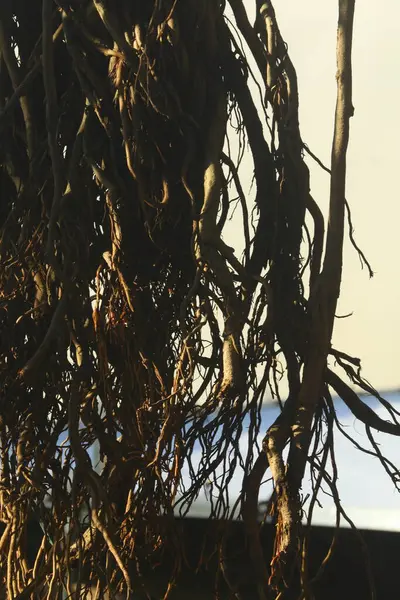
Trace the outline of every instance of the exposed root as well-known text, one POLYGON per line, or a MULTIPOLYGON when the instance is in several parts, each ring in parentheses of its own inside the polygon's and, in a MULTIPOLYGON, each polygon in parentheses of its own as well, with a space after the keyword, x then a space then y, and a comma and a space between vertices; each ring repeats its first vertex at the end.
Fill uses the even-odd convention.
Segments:
POLYGON ((247 576, 261 600, 269 593, 282 598, 298 565, 304 598, 312 592, 307 560, 307 532, 302 527, 301 487, 306 463, 310 465, 314 487, 308 515, 308 526, 323 482, 331 488, 339 516, 346 517, 337 495, 333 440, 334 427, 346 435, 336 417, 329 386, 366 427, 371 449, 359 448, 378 458, 396 487, 400 474, 375 443, 373 429, 399 436, 398 413, 361 377, 359 360, 331 347, 336 305, 339 297, 346 207, 353 245, 353 228, 345 197, 346 153, 351 113, 351 49, 353 0, 340 0, 336 126, 330 170, 331 183, 330 216, 326 224, 316 200, 312 197, 299 124, 297 77, 271 1, 258 1, 255 26, 250 23, 243 0, 229 0, 235 22, 228 20, 224 3, 203 0, 132 2, 27 0, 14 3, 0 2, 0 517, 0 584, 11 598, 56 597, 72 590, 72 569, 78 574, 77 596, 89 581, 96 581, 98 597, 134 593, 144 567, 159 560, 167 548, 175 560, 165 592, 169 593, 185 557, 173 513, 186 514, 204 488, 210 489, 210 515, 228 522, 234 512, 228 496, 228 483, 244 469, 240 512, 246 531, 247 576), (274 484, 273 508, 277 521, 274 554, 265 558, 261 547, 258 511, 263 478, 269 467, 274 484), (388 422, 376 415, 326 363, 331 354, 346 377, 379 400, 391 416, 388 422), (283 411, 265 435, 260 449, 261 407, 269 386, 283 411), (45 534, 32 565, 26 559, 26 523, 38 519, 45 534), (254 166, 254 199, 245 187, 241 159, 247 150, 254 166), (247 79, 255 77, 263 105, 261 111, 247 79), (280 381, 290 389, 287 401, 281 403, 280 381), (232 217, 235 222, 234 244, 226 235, 232 217), (258 74, 252 73, 244 45, 253 56, 258 74), (307 260, 300 255, 306 230, 307 260), (306 220, 307 210, 314 224, 308 231, 306 220), (235 218, 235 205, 241 205, 240 219, 235 218))

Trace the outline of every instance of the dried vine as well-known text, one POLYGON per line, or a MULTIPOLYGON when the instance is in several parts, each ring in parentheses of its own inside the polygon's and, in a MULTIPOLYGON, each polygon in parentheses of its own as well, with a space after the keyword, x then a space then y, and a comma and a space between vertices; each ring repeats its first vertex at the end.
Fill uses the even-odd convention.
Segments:
MULTIPOLYGON (((307 530, 302 523, 301 485, 307 463, 313 475, 314 492, 309 508, 308 524, 323 481, 328 485, 342 515, 336 483, 332 429, 339 428, 330 394, 331 388, 366 426, 373 450, 397 486, 398 472, 375 445, 370 428, 400 436, 395 410, 362 380, 358 360, 331 347, 335 310, 340 291, 345 215, 346 154, 351 108, 351 52, 354 0, 339 0, 337 102, 331 166, 330 210, 327 225, 311 192, 299 126, 297 77, 270 1, 256 0, 256 24, 250 23, 242 0, 159 0, 152 2, 112 2, 105 0, 20 0, 0 6, 0 517, 4 527, 0 542, 0 572, 9 598, 54 597, 63 590, 72 595, 71 568, 79 570, 77 598, 88 580, 96 582, 98 599, 111 589, 132 595, 146 563, 156 560, 163 548, 174 548, 176 559, 171 584, 183 558, 173 514, 186 513, 208 481, 213 483, 212 516, 229 520, 234 512, 227 498, 227 486, 238 466, 243 468, 243 490, 240 505, 258 597, 282 598, 298 568, 304 598, 311 598, 313 581, 307 566, 307 530), (278 521, 274 554, 268 561, 262 552, 257 517, 260 486, 268 467, 275 483, 274 508, 278 521), (258 448, 261 403, 268 390, 280 401, 281 364, 289 392, 280 415, 258 448), (243 214, 236 230, 245 247, 242 257, 223 240, 236 192, 243 214), (26 558, 26 527, 31 518, 40 521, 45 535, 33 565, 26 558), (346 377, 378 398, 388 410, 390 421, 384 421, 367 407, 346 381, 346 377), (255 204, 245 188, 240 161, 247 150, 254 165, 255 204), (248 448, 243 455, 238 442, 249 415, 248 448), (259 83, 263 98, 262 111, 252 91, 251 76, 259 83), (97 443, 103 467, 99 471, 90 452, 97 443), (233 134, 239 141, 239 159, 229 149, 233 134), (332 357, 342 369, 342 377, 327 366, 332 357), (192 483, 185 490, 182 472, 187 468, 192 483), (191 460, 196 446, 202 450, 200 462, 191 460)), ((240 585, 234 592, 244 598, 240 585)))

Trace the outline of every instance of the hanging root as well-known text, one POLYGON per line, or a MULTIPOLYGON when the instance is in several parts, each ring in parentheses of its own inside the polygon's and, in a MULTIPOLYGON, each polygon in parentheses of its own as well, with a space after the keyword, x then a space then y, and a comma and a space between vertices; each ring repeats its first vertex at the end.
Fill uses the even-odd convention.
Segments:
POLYGON ((0 582, 10 598, 56 597, 71 590, 74 569, 81 594, 89 580, 96 582, 98 599, 142 587, 144 568, 161 560, 166 549, 174 559, 164 593, 171 591, 185 555, 173 514, 186 514, 205 487, 210 490, 210 515, 227 523, 235 511, 228 499, 229 481, 244 474, 240 508, 245 528, 249 568, 235 593, 244 598, 249 585, 263 599, 270 593, 282 598, 299 565, 303 597, 313 597, 307 561, 307 536, 302 527, 301 483, 308 463, 315 483, 308 524, 323 481, 328 483, 343 517, 335 480, 326 465, 334 463, 333 428, 341 430, 329 392, 330 387, 366 427, 372 450, 397 486, 396 468, 381 454, 372 430, 400 435, 395 410, 361 378, 358 361, 331 346, 335 310, 340 291, 345 211, 347 206, 351 240, 354 233, 345 196, 346 154, 351 114, 351 44, 354 1, 340 0, 336 121, 332 153, 329 219, 326 224, 316 199, 312 197, 299 124, 297 78, 271 2, 258 2, 255 26, 250 23, 243 0, 229 0, 233 22, 223 4, 207 0, 140 2, 94 0, 32 3, 28 0, 0 5, 0 457, 0 582), (277 520, 274 554, 266 558, 261 545, 258 511, 263 479, 269 467, 275 487, 271 505, 277 520), (266 433, 260 449, 261 405, 270 389, 283 411, 266 433), (342 379, 342 375, 379 399, 389 412, 390 421, 377 416, 342 379), (27 523, 38 519, 45 535, 32 565, 26 557, 27 523), (247 151, 255 176, 250 192, 246 187, 241 159, 247 151), (332 355, 342 371, 328 369, 327 356, 332 355), (255 79, 260 98, 253 96, 249 78, 255 79), (280 402, 282 385, 290 390, 286 402, 280 402), (305 240, 307 260, 301 255, 305 240), (245 44, 254 61, 243 52, 245 44))

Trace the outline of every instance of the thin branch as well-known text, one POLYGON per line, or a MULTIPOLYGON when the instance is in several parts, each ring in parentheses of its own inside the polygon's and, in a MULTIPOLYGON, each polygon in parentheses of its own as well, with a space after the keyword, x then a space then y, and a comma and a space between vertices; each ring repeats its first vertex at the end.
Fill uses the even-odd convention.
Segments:
POLYGON ((367 405, 361 400, 355 392, 332 371, 328 368, 327 372, 328 374, 327 381, 333 388, 340 398, 342 398, 345 403, 354 415, 357 418, 366 425, 375 429, 378 431, 391 434, 391 435, 400 436, 400 425, 383 420, 367 405))

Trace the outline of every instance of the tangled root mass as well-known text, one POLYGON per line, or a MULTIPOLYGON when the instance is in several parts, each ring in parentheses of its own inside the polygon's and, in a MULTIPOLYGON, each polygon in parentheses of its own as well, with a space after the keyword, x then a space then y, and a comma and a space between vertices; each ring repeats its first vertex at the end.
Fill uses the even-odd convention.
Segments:
MULTIPOLYGON (((177 573, 183 554, 173 514, 186 514, 204 486, 213 483, 212 516, 229 521, 234 509, 227 500, 227 486, 235 471, 244 474, 238 509, 245 526, 253 577, 261 597, 284 592, 294 565, 299 565, 303 590, 310 589, 307 567, 307 528, 302 527, 301 483, 306 467, 312 470, 313 496, 308 507, 308 523, 322 484, 332 493, 339 514, 344 514, 338 499, 332 434, 338 424, 330 390, 342 397, 371 435, 371 428, 400 435, 395 412, 382 398, 391 419, 384 422, 361 401, 347 380, 374 394, 360 375, 358 360, 330 346, 340 286, 345 209, 345 161, 351 105, 351 50, 353 1, 341 0, 338 33, 338 97, 331 169, 331 194, 328 226, 311 192, 299 127, 296 71, 283 41, 271 1, 255 2, 257 18, 251 25, 242 0, 159 0, 140 2, 96 0, 20 0, 0 6, 0 331, 0 517, 5 527, 0 543, 0 571, 10 599, 41 593, 53 598, 64 588, 71 594, 70 572, 76 564, 96 582, 99 599, 111 588, 129 592, 146 562, 156 560, 163 548, 174 548, 177 573), (268 468, 274 481, 273 509, 277 517, 275 548, 271 563, 262 555, 257 514, 260 487, 268 468), (26 558, 26 526, 31 518, 39 519, 45 535, 33 565, 26 558), (267 432, 260 430, 260 407, 267 393, 281 403, 282 413, 267 432), (236 204, 235 231, 244 248, 242 255, 223 240, 236 204), (254 171, 253 196, 245 188, 241 160, 245 151, 251 158, 254 171), (239 444, 244 418, 249 420, 246 451, 239 444), (329 357, 341 367, 341 374, 328 368, 329 357), (98 447, 102 468, 93 462, 94 446, 98 447), (192 460, 195 447, 201 449, 201 460, 192 460), (190 486, 184 486, 183 470, 190 474, 190 486)), ((395 468, 373 448, 395 483, 395 468)))

